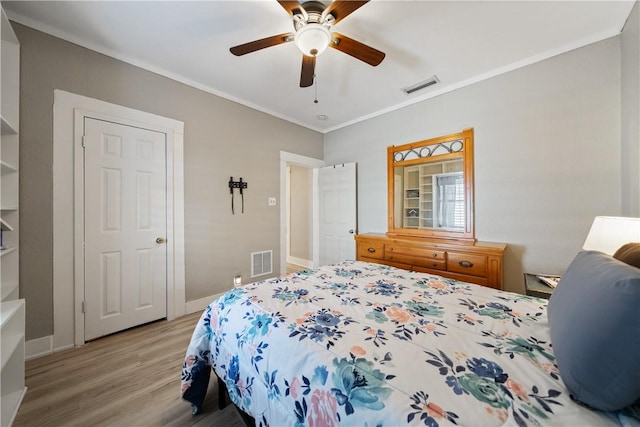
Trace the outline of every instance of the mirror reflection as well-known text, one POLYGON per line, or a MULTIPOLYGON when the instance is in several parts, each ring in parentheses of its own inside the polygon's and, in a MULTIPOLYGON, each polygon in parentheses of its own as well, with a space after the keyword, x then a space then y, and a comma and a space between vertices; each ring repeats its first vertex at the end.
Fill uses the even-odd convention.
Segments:
POLYGON ((401 228, 417 229, 432 228, 450 230, 463 230, 465 226, 465 206, 463 160, 462 156, 446 161, 436 162, 419 165, 394 167, 394 176, 396 203, 395 228, 401 228))

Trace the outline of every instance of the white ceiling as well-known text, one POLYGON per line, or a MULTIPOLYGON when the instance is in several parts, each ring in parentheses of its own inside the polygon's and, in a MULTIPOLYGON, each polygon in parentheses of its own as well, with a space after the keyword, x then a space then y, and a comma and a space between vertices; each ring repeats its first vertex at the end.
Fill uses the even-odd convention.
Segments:
POLYGON ((245 1, 106 1, 2 1, 10 19, 86 47, 312 129, 327 132, 582 46, 619 34, 634 4, 634 0, 616 1, 419 1, 373 0, 340 22, 332 29, 387 53, 379 67, 372 67, 337 50, 329 49, 317 58, 316 73, 317 86, 299 88, 302 55, 293 43, 282 44, 239 57, 229 53, 229 47, 269 36, 293 31, 292 19, 275 0, 245 1), (441 83, 407 96, 400 88, 425 80, 435 74, 441 83), (318 115, 328 115, 327 121, 318 120, 318 115), (318 104, 313 103, 317 89, 318 104))

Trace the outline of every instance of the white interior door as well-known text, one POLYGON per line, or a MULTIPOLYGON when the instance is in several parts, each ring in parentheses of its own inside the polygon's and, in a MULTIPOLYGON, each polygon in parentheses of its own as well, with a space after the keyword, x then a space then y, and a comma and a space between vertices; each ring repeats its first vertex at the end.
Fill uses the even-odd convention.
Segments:
POLYGON ((320 265, 336 263, 344 260, 355 259, 355 244, 354 235, 357 229, 356 163, 347 163, 347 164, 318 168, 319 242, 319 261, 320 265))
POLYGON ((166 134, 158 132, 85 117, 84 148, 85 170, 85 341, 167 316, 167 247, 165 243, 167 230, 166 169, 166 134))

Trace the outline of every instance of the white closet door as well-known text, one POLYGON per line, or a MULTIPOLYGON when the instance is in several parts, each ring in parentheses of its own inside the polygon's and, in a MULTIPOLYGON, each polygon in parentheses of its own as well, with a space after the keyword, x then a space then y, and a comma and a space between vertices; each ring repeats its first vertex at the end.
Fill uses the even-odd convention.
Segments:
POLYGON ((166 134, 96 119, 85 118, 85 153, 85 339, 88 340, 165 317, 167 312, 167 251, 165 241, 167 226, 166 163, 166 134))

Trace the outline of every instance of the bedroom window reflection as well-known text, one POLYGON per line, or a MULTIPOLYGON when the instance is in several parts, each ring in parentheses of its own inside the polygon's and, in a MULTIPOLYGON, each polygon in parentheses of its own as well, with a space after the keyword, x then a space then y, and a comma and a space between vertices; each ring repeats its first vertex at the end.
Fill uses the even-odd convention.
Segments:
POLYGON ((437 206, 436 216, 436 223, 438 228, 456 229, 464 229, 465 221, 464 181, 462 172, 439 175, 435 176, 436 182, 435 206, 437 206))
POLYGON ((449 160, 430 163, 420 165, 399 167, 395 167, 397 199, 403 202, 395 217, 399 221, 397 225, 406 229, 442 229, 453 230, 464 229, 465 223, 465 202, 463 164, 462 157, 449 160))

